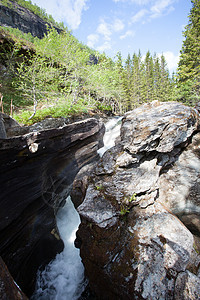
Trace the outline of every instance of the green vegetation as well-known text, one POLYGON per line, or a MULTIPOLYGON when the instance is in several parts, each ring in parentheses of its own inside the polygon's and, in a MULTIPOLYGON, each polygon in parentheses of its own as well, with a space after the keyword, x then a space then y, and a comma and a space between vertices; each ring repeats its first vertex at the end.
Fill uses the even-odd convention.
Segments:
POLYGON ((96 185, 96 189, 100 191, 100 190, 104 190, 104 188, 102 184, 98 185, 96 185))
POLYGON ((122 205, 120 209, 120 215, 123 216, 127 214, 128 212, 129 214, 129 210, 126 206, 122 205))
POLYGON ((130 204, 135 202, 137 200, 136 195, 136 193, 132 194, 131 196, 127 197, 125 197, 123 201, 124 203, 120 205, 120 215, 123 216, 130 212, 130 210, 132 206, 130 204))
POLYGON ((200 0, 192 0, 192 8, 189 15, 189 22, 185 29, 184 34, 184 38, 178 69, 177 83, 178 87, 178 94, 177 96, 179 100, 185 103, 190 105, 194 105, 199 101, 200 97, 200 0))
POLYGON ((136 201, 136 193, 134 193, 128 200, 129 202, 133 202, 136 201))
MULTIPOLYGON (((54 27, 48 28, 48 32, 43 39, 34 38, 31 34, 25 34, 17 29, 6 28, 0 29, 4 42, 0 44, 0 63, 2 67, 0 73, 0 92, 3 97, 3 107, 5 112, 10 113, 12 103, 15 118, 25 124, 36 122, 48 116, 56 117, 100 111, 117 113, 121 114, 136 107, 141 104, 155 100, 164 101, 178 100, 193 106, 199 99, 199 54, 200 44, 199 40, 200 24, 199 18, 200 12, 200 6, 199 1, 192 1, 193 7, 189 16, 189 23, 184 34, 185 39, 181 53, 181 57, 177 76, 170 76, 164 56, 159 57, 155 54, 152 55, 149 50, 143 58, 141 53, 129 55, 124 62, 121 53, 117 53, 114 60, 104 55, 92 50, 78 41, 66 28, 59 34, 54 27)), ((54 26, 55 22, 43 10, 34 5, 29 1, 20 0, 16 3, 28 8, 54 26)), ((5 5, 15 5, 12 1, 0 0, 5 5)))

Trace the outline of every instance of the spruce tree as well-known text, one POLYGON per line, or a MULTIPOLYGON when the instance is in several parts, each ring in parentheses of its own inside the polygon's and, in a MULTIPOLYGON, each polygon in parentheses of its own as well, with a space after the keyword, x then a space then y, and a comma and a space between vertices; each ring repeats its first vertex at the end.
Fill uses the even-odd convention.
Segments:
POLYGON ((131 100, 131 90, 132 74, 132 63, 131 58, 129 53, 125 62, 124 83, 124 89, 126 94, 127 102, 127 109, 130 110, 132 109, 131 100))
POLYGON ((192 0, 192 7, 189 16, 189 24, 185 27, 184 36, 185 38, 183 42, 178 69, 178 83, 177 81, 179 92, 178 99, 189 104, 194 105, 199 100, 200 96, 200 0, 192 0))
POLYGON ((131 88, 132 86, 131 92, 132 106, 136 106, 142 103, 141 93, 142 79, 142 73, 141 69, 142 63, 142 58, 140 50, 138 54, 138 56, 135 52, 133 55, 132 62, 133 67, 132 68, 132 83, 131 88))

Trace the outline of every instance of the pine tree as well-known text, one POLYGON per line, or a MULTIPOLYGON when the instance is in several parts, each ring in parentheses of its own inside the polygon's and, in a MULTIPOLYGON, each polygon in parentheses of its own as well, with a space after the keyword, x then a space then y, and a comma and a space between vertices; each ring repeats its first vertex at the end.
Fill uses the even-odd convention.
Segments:
POLYGON ((170 99, 170 95, 171 83, 169 77, 169 72, 167 68, 167 64, 164 55, 161 55, 160 70, 160 94, 159 96, 161 101, 169 101, 170 99))
POLYGON ((115 70, 115 86, 114 84, 115 91, 114 93, 118 103, 120 113, 121 113, 127 110, 126 93, 125 89, 124 88, 124 70, 122 56, 120 52, 119 51, 116 55, 115 70))
POLYGON ((123 82, 124 88, 126 94, 127 104, 127 109, 130 110, 132 109, 131 98, 131 90, 132 74, 132 63, 131 58, 129 53, 125 62, 124 73, 124 78, 123 82))
POLYGON ((185 28, 184 35, 185 39, 183 42, 180 59, 178 67, 178 84, 179 94, 178 99, 193 105, 199 100, 200 96, 200 0, 192 0, 192 8, 189 15, 189 23, 185 28))
POLYGON ((153 58, 154 64, 154 81, 153 96, 154 100, 160 100, 160 96, 161 92, 160 90, 161 84, 161 70, 160 61, 156 54, 155 53, 153 58))
POLYGON ((153 100, 153 87, 154 83, 153 72, 154 65, 153 67, 153 59, 149 51, 146 54, 145 60, 143 65, 143 69, 142 86, 142 102, 149 102, 153 100))
POLYGON ((134 53, 133 55, 132 62, 133 65, 132 70, 132 81, 131 90, 132 106, 136 106, 142 103, 141 94, 141 87, 142 71, 141 73, 142 59, 141 52, 139 51, 138 55, 134 53))

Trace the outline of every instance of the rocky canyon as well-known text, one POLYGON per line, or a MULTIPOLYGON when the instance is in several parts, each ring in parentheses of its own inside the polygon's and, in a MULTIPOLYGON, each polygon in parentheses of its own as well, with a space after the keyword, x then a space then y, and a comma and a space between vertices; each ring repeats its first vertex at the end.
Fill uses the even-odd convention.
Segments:
MULTIPOLYGON (((46 264, 56 256, 56 254, 62 251, 64 246, 58 231, 55 216, 59 208, 63 205, 66 198, 71 191, 74 178, 81 168, 87 165, 90 166, 98 159, 97 149, 102 145, 102 139, 104 131, 104 127, 103 123, 93 118, 69 124, 65 119, 46 120, 44 124, 31 127, 19 127, 13 120, 12 122, 4 115, 3 117, 6 127, 7 138, 0 139, 0 160, 1 164, 0 171, 0 254, 15 281, 28 297, 33 292, 36 274, 39 267, 46 264)), ((5 291, 0 289, 0 299, 10 299, 6 293, 9 289, 5 291)))
POLYGON ((73 202, 81 218, 81 223, 77 232, 75 244, 79 248, 90 290, 96 299, 106 300, 119 299, 199 299, 200 291, 200 136, 200 122, 198 110, 173 102, 160 102, 156 101, 141 106, 123 115, 120 136, 113 147, 106 151, 100 159, 97 150, 104 145, 102 141, 105 129, 102 122, 94 118, 68 124, 66 119, 46 120, 42 125, 38 124, 28 127, 20 127, 14 123, 10 124, 4 115, 7 138, 0 139, 1 174, 0 211, 0 254, 3 260, 1 264, 1 285, 5 288, 0 290, 1 296, 6 294, 5 278, 8 278, 8 269, 14 280, 10 283, 16 282, 22 290, 15 284, 12 289, 13 295, 21 293, 21 300, 32 294, 37 269, 48 262, 63 249, 63 243, 60 237, 55 218, 58 210, 63 204, 66 196, 70 194, 73 202))
POLYGON ((152 102, 127 113, 122 120, 121 135, 115 146, 105 153, 89 179, 83 203, 77 208, 81 218, 81 224, 79 228, 76 241, 80 248, 81 255, 92 290, 99 299, 199 299, 200 295, 200 218, 200 188, 199 184, 200 174, 200 149, 199 116, 198 111, 178 103, 168 103, 152 102))

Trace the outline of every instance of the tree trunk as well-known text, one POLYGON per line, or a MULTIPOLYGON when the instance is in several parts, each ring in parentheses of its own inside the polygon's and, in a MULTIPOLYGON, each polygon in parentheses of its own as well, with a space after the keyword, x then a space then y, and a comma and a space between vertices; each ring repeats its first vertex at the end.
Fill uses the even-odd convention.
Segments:
POLYGON ((28 120, 31 120, 35 115, 37 110, 37 106, 38 102, 36 97, 35 86, 33 88, 33 95, 34 105, 33 109, 34 109, 33 113, 29 118, 28 120))

